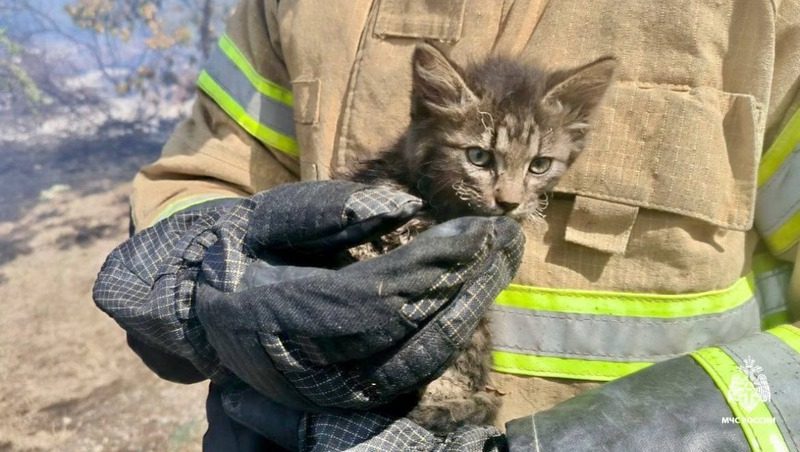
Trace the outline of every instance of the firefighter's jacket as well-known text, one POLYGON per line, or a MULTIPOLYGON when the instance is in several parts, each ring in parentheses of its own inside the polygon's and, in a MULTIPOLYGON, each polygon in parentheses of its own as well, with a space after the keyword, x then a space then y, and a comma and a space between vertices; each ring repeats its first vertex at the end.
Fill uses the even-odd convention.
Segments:
MULTIPOLYGON (((500 422, 527 414, 569 397, 589 385, 566 380, 609 381, 660 361, 740 338, 791 319, 792 301, 800 303, 798 274, 791 281, 800 228, 800 2, 794 0, 699 0, 647 2, 636 0, 447 0, 363 0, 312 2, 281 0, 245 0, 240 4, 198 78, 199 96, 190 118, 178 127, 156 162, 142 169, 134 181, 133 216, 138 229, 181 209, 216 198, 249 195, 284 182, 328 178, 333 171, 388 147, 409 123, 411 53, 417 43, 428 40, 461 65, 496 53, 557 68, 577 66, 611 54, 619 60, 618 75, 594 121, 586 150, 556 188, 544 221, 526 223, 527 244, 521 271, 492 307, 494 385, 507 396, 500 422)), ((773 336, 777 346, 785 346, 788 333, 773 336)))

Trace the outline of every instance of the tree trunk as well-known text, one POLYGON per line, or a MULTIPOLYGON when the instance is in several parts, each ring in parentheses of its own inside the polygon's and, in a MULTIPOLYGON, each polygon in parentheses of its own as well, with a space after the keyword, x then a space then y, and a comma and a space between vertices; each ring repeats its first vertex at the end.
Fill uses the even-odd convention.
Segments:
POLYGON ((203 0, 202 7, 200 24, 199 25, 200 30, 199 31, 200 36, 199 45, 199 49, 204 59, 207 59, 210 53, 212 43, 212 38, 211 21, 213 13, 214 4, 213 0, 203 0))

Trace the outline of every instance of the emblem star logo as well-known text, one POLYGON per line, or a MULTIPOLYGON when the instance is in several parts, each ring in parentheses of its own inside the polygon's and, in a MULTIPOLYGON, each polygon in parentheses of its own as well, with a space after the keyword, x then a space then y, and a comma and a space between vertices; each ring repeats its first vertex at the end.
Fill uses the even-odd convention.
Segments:
POLYGON ((771 393, 769 384, 761 366, 754 364, 756 363, 749 355, 744 361, 742 366, 738 366, 742 373, 734 374, 728 386, 727 398, 732 401, 737 402, 748 414, 762 402, 767 402, 771 400, 771 393))

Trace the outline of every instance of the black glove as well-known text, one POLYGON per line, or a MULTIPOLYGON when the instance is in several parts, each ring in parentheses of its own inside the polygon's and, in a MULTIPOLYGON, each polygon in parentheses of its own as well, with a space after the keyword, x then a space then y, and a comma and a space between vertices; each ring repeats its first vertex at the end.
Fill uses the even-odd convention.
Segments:
POLYGON ((674 450, 703 451, 797 450, 800 440, 800 396, 796 390, 800 372, 800 327, 782 325, 761 333, 750 335, 728 344, 700 349, 686 356, 670 359, 582 394, 545 411, 509 422, 507 426, 507 437, 510 451, 670 451, 674 450))
POLYGON ((334 270, 322 267, 339 251, 392 230, 412 217, 421 208, 421 201, 404 193, 345 182, 318 182, 286 185, 245 199, 177 214, 137 235, 114 251, 103 266, 94 290, 95 302, 134 336, 153 347, 191 362, 202 374, 223 385, 239 379, 282 404, 305 410, 317 410, 321 407, 366 408, 381 405, 437 376, 466 341, 495 295, 507 285, 519 264, 524 238, 517 224, 507 218, 465 218, 442 224, 420 235, 412 243, 375 259, 334 270))
POLYGON ((394 452, 416 451, 441 452, 497 452, 506 450, 505 437, 493 426, 466 425, 442 438, 406 418, 400 418, 369 412, 357 411, 321 414, 303 413, 275 403, 250 388, 232 386, 221 391, 220 407, 231 420, 291 451, 316 452, 353 451, 394 452))

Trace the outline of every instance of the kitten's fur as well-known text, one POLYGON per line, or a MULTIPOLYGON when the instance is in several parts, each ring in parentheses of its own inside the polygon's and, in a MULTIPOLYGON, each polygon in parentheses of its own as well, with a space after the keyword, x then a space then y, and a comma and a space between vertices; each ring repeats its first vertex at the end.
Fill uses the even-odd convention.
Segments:
MULTIPOLYGON (((413 80, 410 126, 396 144, 373 159, 362 163, 346 178, 362 183, 385 185, 414 194, 426 202, 426 212, 400 233, 392 234, 373 244, 352 250, 353 255, 361 259, 385 252, 432 224, 465 215, 508 215, 520 221, 532 216, 541 216, 544 195, 552 188, 582 150, 592 114, 611 82, 617 61, 606 57, 572 70, 549 72, 504 58, 495 57, 462 70, 435 47, 425 44, 416 47, 412 60, 413 80), (532 173, 531 165, 541 174, 532 173)), ((488 320, 483 319, 469 345, 446 371, 423 390, 418 403, 406 416, 435 433, 447 433, 464 424, 487 424, 493 421, 500 403, 499 394, 487 387, 490 365, 490 341, 488 320)))

